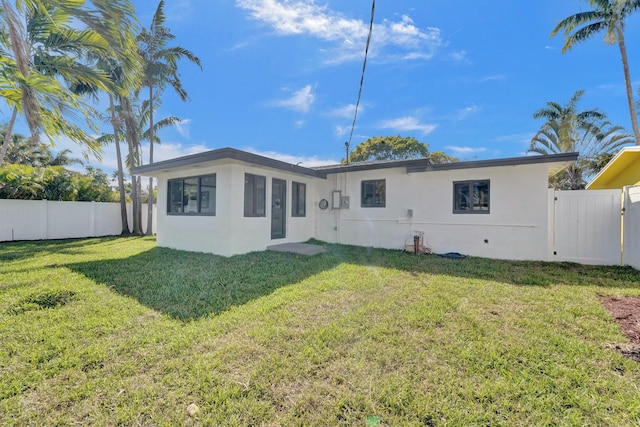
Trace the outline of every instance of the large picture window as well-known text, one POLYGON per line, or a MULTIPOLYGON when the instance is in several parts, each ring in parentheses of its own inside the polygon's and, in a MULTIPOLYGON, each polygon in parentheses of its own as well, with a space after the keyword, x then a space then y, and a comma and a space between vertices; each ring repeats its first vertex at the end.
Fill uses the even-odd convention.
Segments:
POLYGON ((453 214, 488 214, 490 211, 490 180, 474 180, 472 181, 466 181, 454 182, 453 186, 454 196, 453 214))
POLYGON ((171 215, 215 215, 216 209, 216 174, 211 175, 174 179, 168 180, 168 194, 167 213, 171 215))
POLYGON ((361 207, 386 207, 386 180, 382 179, 383 180, 367 180, 361 182, 361 207))
POLYGON ((306 217, 306 184, 296 182, 292 182, 292 217, 306 217))
POLYGON ((264 217, 266 213, 265 203, 266 197, 266 178, 267 177, 249 174, 245 174, 244 199, 244 217, 264 217))

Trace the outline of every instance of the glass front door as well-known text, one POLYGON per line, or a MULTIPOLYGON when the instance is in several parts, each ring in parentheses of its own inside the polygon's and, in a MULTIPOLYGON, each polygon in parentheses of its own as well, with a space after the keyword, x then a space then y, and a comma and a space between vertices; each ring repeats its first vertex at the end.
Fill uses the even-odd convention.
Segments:
POLYGON ((286 181, 277 179, 272 179, 272 195, 271 218, 271 239, 286 238, 286 181))

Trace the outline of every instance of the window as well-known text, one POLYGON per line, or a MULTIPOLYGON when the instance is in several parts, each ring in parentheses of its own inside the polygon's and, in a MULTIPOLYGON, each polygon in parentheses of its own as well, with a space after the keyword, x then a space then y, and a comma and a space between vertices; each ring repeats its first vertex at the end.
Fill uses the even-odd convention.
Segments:
POLYGON ((372 180, 362 181, 361 186, 361 207, 386 207, 386 180, 372 180))
POLYGON ((296 182, 292 182, 292 217, 306 217, 306 184, 296 182))
POLYGON ((249 174, 245 174, 244 201, 244 217, 264 217, 266 211, 265 207, 266 191, 266 177, 249 174))
POLYGON ((168 194, 167 213, 171 215, 215 215, 216 201, 216 174, 203 176, 174 179, 168 180, 168 194))
POLYGON ((453 182, 454 196, 454 200, 453 213, 460 214, 472 213, 485 214, 489 214, 490 200, 490 180, 474 180, 476 181, 453 182))

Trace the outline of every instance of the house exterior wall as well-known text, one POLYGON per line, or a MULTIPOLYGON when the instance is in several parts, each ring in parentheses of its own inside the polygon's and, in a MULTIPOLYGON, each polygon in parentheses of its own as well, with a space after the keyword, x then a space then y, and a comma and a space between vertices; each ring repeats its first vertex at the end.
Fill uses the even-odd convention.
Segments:
POLYGON ((305 241, 313 237, 315 223, 312 192, 315 178, 239 163, 225 163, 210 166, 177 170, 158 174, 158 225, 157 242, 158 246, 230 256, 255 251, 265 250, 267 246, 280 243, 305 241), (206 175, 216 173, 216 216, 176 215, 167 215, 168 180, 174 178, 183 178, 206 175), (244 189, 245 173, 266 177, 266 212, 264 217, 244 217, 244 189), (287 182, 286 205, 286 237, 281 239, 271 239, 271 183, 274 178, 283 180, 287 182), (293 181, 307 184, 306 217, 291 217, 291 190, 293 181))
POLYGON ((341 190, 343 196, 350 196, 350 209, 320 210, 315 202, 316 218, 316 236, 319 240, 347 244, 395 249, 404 249, 406 241, 412 243, 415 232, 424 232, 426 245, 436 253, 457 252, 469 255, 502 259, 549 260, 549 218, 547 185, 548 175, 548 165, 544 164, 522 165, 420 172, 408 174, 405 168, 384 169, 334 174, 325 181, 317 183, 319 198, 325 198, 331 202, 331 191, 341 190), (453 214, 453 181, 482 180, 490 180, 490 214, 453 214), (361 181, 386 178, 386 208, 361 208, 361 181), (413 212, 412 218, 407 214, 410 208, 413 212))

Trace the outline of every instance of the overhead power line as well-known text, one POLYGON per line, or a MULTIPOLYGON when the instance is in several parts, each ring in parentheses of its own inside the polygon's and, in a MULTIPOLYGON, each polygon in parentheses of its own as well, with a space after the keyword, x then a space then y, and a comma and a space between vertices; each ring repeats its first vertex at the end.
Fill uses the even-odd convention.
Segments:
POLYGON ((349 160, 348 156, 349 154, 349 148, 351 144, 353 134, 357 118, 358 110, 361 98, 364 78, 366 68, 368 52, 370 44, 372 33, 374 19, 375 5, 375 0, 373 0, 372 3, 370 23, 368 36, 366 44, 364 60, 363 64, 362 71, 356 105, 351 129, 349 139, 346 143, 346 150, 347 154, 346 161, 348 164, 349 160))

